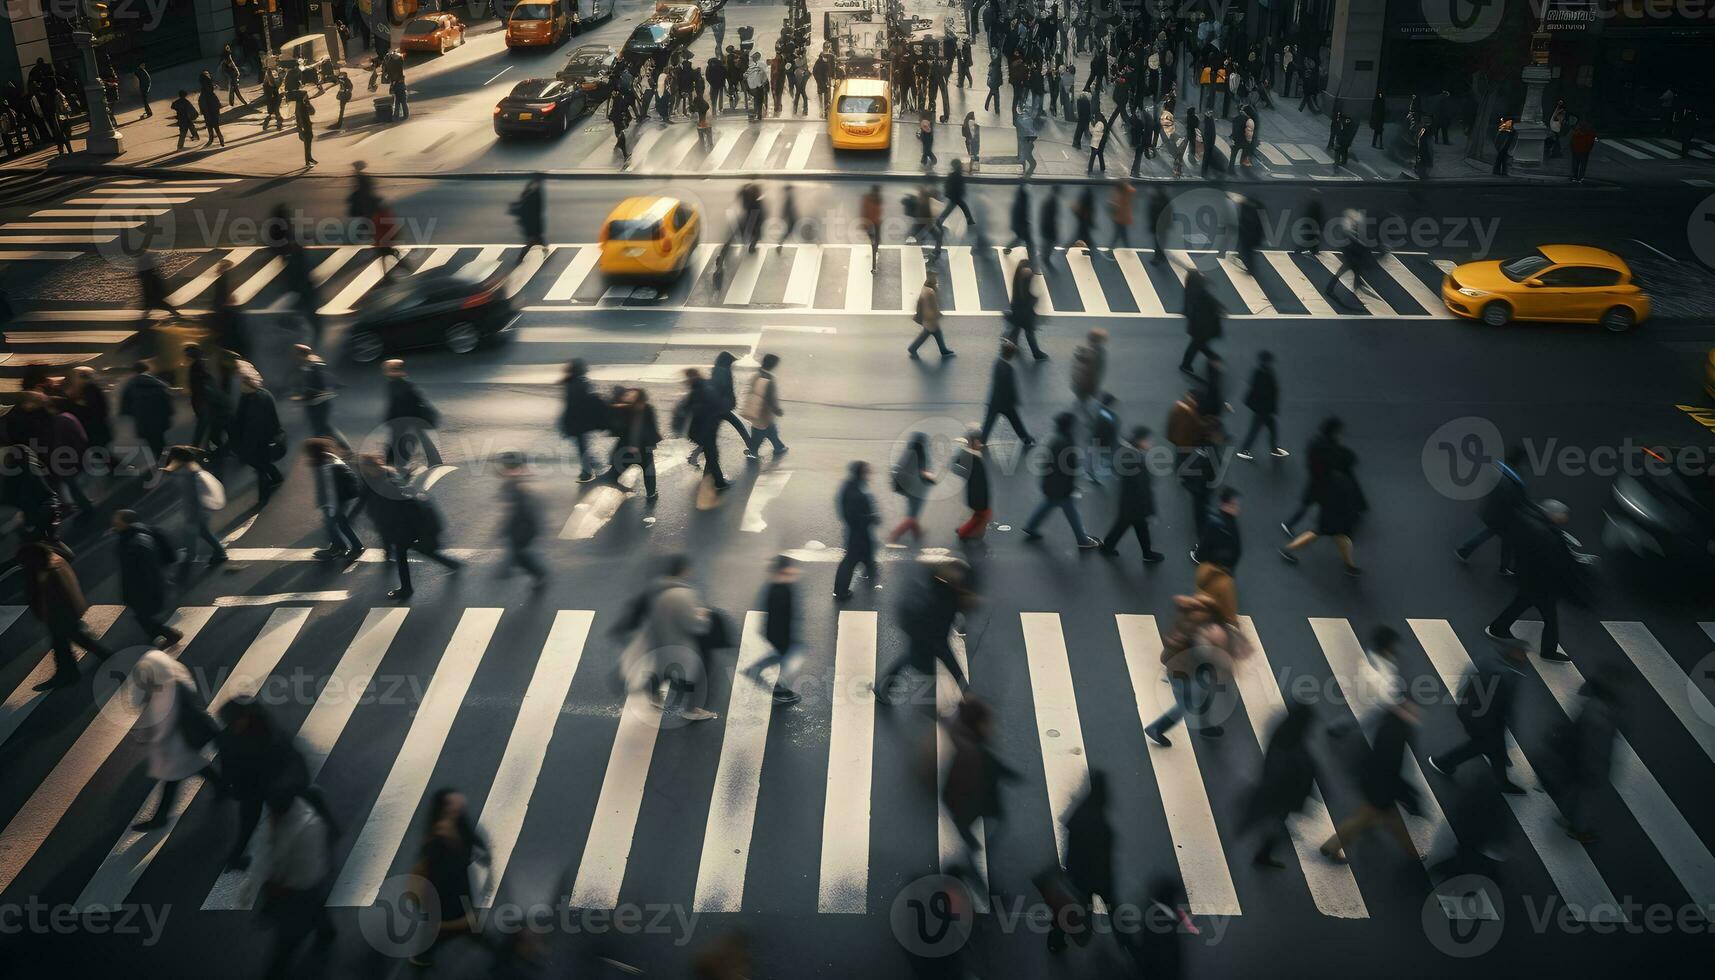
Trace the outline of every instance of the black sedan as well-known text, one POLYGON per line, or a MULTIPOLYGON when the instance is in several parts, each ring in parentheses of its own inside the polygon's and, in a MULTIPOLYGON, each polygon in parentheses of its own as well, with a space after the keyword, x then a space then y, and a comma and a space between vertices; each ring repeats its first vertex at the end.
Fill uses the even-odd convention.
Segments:
POLYGON ((1702 452, 1653 447, 1617 477, 1604 515, 1603 544, 1610 549, 1676 572, 1706 572, 1715 568, 1715 477, 1711 477, 1702 452))
POLYGON ((638 25, 627 39, 621 51, 621 56, 635 73, 646 63, 651 62, 657 67, 665 65, 673 51, 690 41, 691 37, 681 32, 673 21, 651 20, 638 25))
POLYGON ((591 44, 580 46, 572 51, 564 67, 557 73, 556 78, 583 92, 590 106, 594 106, 605 100, 611 95, 613 74, 618 58, 607 45, 591 44))
POLYGON ((404 274, 370 293, 350 331, 345 350, 351 360, 367 364, 393 352, 427 348, 444 348, 462 355, 502 339, 519 320, 505 291, 509 269, 472 270, 467 267, 452 271, 442 268, 411 275, 404 274))
POLYGON ((494 108, 493 121, 496 134, 502 136, 519 133, 562 134, 568 130, 574 120, 593 107, 599 100, 591 99, 584 89, 557 78, 528 78, 520 81, 494 108))

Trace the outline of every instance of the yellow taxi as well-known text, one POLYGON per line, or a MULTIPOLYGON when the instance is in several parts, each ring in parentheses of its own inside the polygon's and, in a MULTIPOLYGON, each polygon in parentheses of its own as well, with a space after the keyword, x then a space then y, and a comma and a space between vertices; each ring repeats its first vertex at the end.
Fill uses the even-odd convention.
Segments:
POLYGON ((879 78, 860 78, 841 79, 835 87, 829 110, 828 131, 831 144, 835 149, 885 150, 891 146, 892 123, 887 82, 879 78))
POLYGON ((660 279, 676 277, 685 270, 700 240, 701 227, 700 216, 691 205, 670 196, 629 197, 619 203, 604 222, 599 237, 601 251, 599 267, 603 275, 610 278, 660 279))
POLYGON ((512 10, 507 22, 505 42, 507 48, 528 47, 553 47, 558 45, 569 35, 571 19, 568 6, 577 0, 535 0, 517 4, 512 10))
POLYGON ((1593 247, 1569 245, 1546 245, 1512 259, 1479 261, 1456 266, 1443 281, 1442 297, 1449 310, 1458 316, 1477 319, 1489 326, 1502 326, 1513 320, 1600 324, 1612 332, 1622 332, 1649 318, 1651 300, 1635 282, 1627 262, 1614 253, 1593 247))

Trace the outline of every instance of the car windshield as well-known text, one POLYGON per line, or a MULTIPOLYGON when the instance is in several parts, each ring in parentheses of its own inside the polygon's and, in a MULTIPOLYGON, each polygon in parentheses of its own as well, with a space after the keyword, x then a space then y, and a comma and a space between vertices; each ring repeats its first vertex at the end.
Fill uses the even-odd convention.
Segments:
POLYGON ((1539 252, 1504 261, 1500 265, 1500 270, 1512 281, 1521 282, 1532 277, 1552 264, 1550 260, 1539 252))
POLYGON ((546 20, 551 17, 551 5, 542 3, 527 3, 516 6, 512 13, 512 20, 517 21, 537 21, 546 20))
POLYGON ((876 113, 885 112, 887 108, 887 102, 878 95, 841 95, 838 110, 842 112, 861 112, 876 113))
POLYGON ((651 241, 661 236, 662 229, 661 220, 652 218, 640 218, 636 219, 615 219, 608 223, 608 236, 610 240, 623 241, 651 241))
POLYGON ((511 92, 511 97, 515 99, 534 99, 551 98, 559 94, 564 87, 559 81, 550 79, 527 79, 518 83, 511 92))
POLYGON ((632 41, 640 43, 662 43, 668 35, 669 27, 665 24, 656 22, 639 25, 632 35, 632 41))
POLYGON ((406 29, 405 34, 425 34, 432 33, 440 29, 441 25, 439 22, 427 19, 419 19, 411 23, 406 29))

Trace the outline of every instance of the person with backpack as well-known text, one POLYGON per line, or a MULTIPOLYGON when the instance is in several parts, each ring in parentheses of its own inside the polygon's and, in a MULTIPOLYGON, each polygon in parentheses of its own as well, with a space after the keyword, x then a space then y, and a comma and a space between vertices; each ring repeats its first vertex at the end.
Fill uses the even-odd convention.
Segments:
POLYGON ((339 455, 339 446, 331 438, 313 437, 304 441, 303 450, 306 462, 311 469, 315 490, 315 500, 330 541, 328 546, 313 553, 315 559, 321 561, 341 560, 348 565, 358 560, 365 548, 352 526, 350 519, 356 511, 362 495, 362 487, 354 471, 339 455))
POLYGON ((226 506, 226 494, 221 482, 201 466, 201 452, 194 447, 181 445, 168 448, 166 455, 166 488, 178 498, 178 508, 183 520, 186 544, 183 559, 178 570, 178 580, 181 585, 188 579, 190 568, 197 558, 199 542, 206 542, 211 548, 210 567, 227 562, 226 549, 208 526, 208 517, 226 506))
POLYGON ((162 617, 167 605, 163 571, 177 562, 177 552, 164 533, 141 522, 137 513, 127 508, 114 512, 111 528, 118 541, 121 593, 124 604, 145 631, 151 642, 165 641, 169 647, 181 641, 182 633, 164 624, 162 617))

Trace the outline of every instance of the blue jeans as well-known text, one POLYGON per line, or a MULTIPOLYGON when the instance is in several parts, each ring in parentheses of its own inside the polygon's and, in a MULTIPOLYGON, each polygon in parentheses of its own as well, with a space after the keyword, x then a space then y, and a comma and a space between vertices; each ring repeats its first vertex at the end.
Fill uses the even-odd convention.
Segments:
POLYGON ((209 528, 207 522, 207 514, 199 507, 189 510, 186 522, 186 540, 184 557, 185 567, 195 560, 199 550, 198 546, 199 540, 207 542, 211 548, 211 557, 225 556, 225 548, 209 528))
POLYGON ((1467 557, 1479 547, 1492 538, 1501 537, 1501 564, 1503 568, 1511 568, 1513 563, 1512 547, 1507 538, 1494 529, 1484 525, 1471 535, 1456 550, 1467 557))
POLYGON ((1071 527, 1077 543, 1082 544, 1087 537, 1074 497, 1044 498, 1032 513, 1025 526, 1025 531, 1033 533, 1050 511, 1057 508, 1064 513, 1071 527))
POLYGON ((1174 726, 1188 713, 1192 719, 1192 728, 1204 728, 1204 714, 1208 705, 1211 684, 1203 672, 1207 669, 1200 667, 1190 678, 1169 675, 1169 682, 1175 697, 1175 703, 1160 715, 1149 727, 1159 732, 1164 732, 1174 726))

